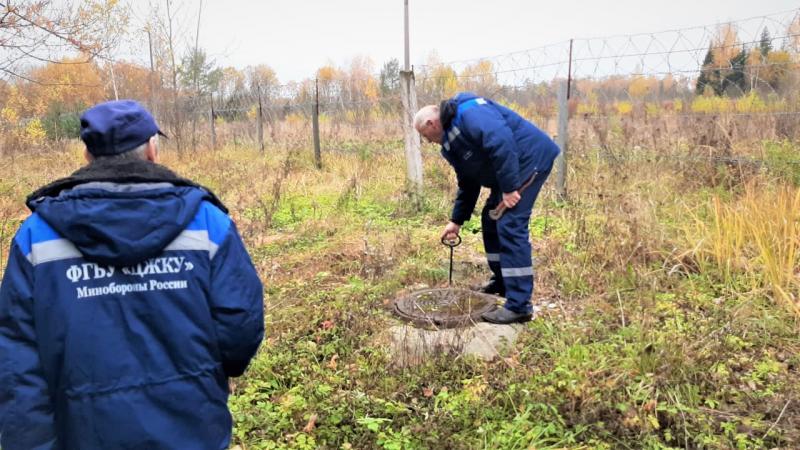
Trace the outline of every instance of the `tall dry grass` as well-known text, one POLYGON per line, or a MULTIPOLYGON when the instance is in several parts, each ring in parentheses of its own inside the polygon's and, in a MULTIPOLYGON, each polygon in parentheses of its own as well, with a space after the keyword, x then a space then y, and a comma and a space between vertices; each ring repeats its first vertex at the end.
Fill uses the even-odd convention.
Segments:
POLYGON ((724 283, 749 283, 753 289, 766 288, 776 301, 793 311, 800 317, 800 189, 790 186, 774 187, 750 184, 745 189, 742 195, 732 201, 725 201, 718 195, 711 198, 704 211, 692 210, 693 225, 688 231, 689 238, 696 243, 692 252, 702 269, 717 271, 724 283))

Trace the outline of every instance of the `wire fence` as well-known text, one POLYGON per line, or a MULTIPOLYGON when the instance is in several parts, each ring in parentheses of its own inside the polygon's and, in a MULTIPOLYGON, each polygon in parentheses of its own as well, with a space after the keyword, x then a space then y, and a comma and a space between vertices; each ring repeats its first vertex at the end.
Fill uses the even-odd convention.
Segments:
MULTIPOLYGON (((650 33, 566 40, 552 45, 471 60, 429 63, 413 68, 416 81, 413 88, 420 105, 436 103, 461 91, 471 91, 509 106, 552 135, 557 135, 559 111, 566 108, 569 122, 567 148, 570 156, 602 155, 621 159, 635 151, 715 163, 764 159, 750 151, 755 142, 799 139, 800 123, 800 9, 727 23, 650 33), (558 87, 567 82, 567 104, 558 103, 558 87)), ((200 92, 157 87, 140 99, 153 111, 170 138, 166 146, 182 151, 235 146, 255 146, 265 151, 272 146, 301 150, 317 149, 322 153, 368 146, 396 150, 402 149, 404 114, 399 69, 376 72, 322 74, 297 83, 242 85, 200 92)), ((76 136, 78 111, 63 111, 49 117, 0 122, 3 129, 2 150, 6 153, 22 146, 13 140, 24 138, 32 122, 38 119, 50 141, 76 136)))
POLYGON ((765 155, 760 144, 766 141, 798 140, 800 127, 800 10, 794 10, 728 23, 651 33, 568 40, 551 45, 491 57, 449 62, 434 62, 417 68, 417 94, 423 104, 434 103, 459 91, 468 90, 504 103, 552 134, 557 135, 560 110, 567 109, 568 131, 562 142, 571 158, 599 157, 616 162, 626 161, 728 165, 771 167, 776 164, 798 166, 800 155, 765 155), (566 102, 559 104, 557 92, 562 83, 568 84, 566 102))
POLYGON ((215 148, 230 145, 256 146, 263 150, 275 146, 292 149, 307 149, 313 146, 314 138, 313 123, 316 117, 319 129, 318 136, 326 151, 335 151, 354 142, 399 142, 402 137, 401 106, 399 91, 377 93, 364 86, 375 81, 372 77, 361 80, 309 80, 303 83, 264 86, 249 90, 204 93, 185 100, 164 99, 146 102, 174 137, 170 145, 180 149, 215 148))

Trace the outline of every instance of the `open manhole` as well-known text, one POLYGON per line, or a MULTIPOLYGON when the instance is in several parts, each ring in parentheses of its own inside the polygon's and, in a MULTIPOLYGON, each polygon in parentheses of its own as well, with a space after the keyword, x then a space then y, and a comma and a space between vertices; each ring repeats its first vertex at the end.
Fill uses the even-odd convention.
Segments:
POLYGON ((431 326, 441 328, 451 328, 468 325, 481 320, 480 315, 495 308, 499 298, 495 296, 464 289, 442 288, 417 291, 398 299, 394 303, 394 311, 398 316, 419 326, 431 326))

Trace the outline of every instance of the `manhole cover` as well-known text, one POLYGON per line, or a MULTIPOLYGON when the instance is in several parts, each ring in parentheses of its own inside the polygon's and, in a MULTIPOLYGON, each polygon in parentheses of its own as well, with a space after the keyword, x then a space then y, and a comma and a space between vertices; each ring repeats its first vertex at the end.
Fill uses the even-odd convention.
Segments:
POLYGON ((463 289, 439 288, 413 292, 407 296, 396 300, 394 304, 395 313, 403 319, 421 326, 433 326, 441 328, 450 328, 468 325, 481 320, 480 315, 495 308, 499 298, 491 295, 463 289))

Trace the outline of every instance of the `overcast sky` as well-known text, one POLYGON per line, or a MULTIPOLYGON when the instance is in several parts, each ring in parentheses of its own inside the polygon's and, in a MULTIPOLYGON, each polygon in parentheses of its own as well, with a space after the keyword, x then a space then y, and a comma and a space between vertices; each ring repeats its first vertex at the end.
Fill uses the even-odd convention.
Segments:
MULTIPOLYGON (((569 39, 656 31, 720 23, 800 8, 799 0, 592 0, 571 1, 497 0, 410 0, 411 64, 422 64, 434 49, 444 61, 470 59, 540 46, 569 39)), ((220 65, 244 66, 265 63, 273 68, 282 82, 307 78, 319 67, 329 62, 342 66, 356 56, 366 56, 374 61, 376 70, 391 57, 403 61, 403 0, 262 0, 203 0, 200 43, 220 65)), ((182 15, 196 17, 199 0, 183 0, 182 15)), ((186 34, 195 35, 193 25, 186 34)))

